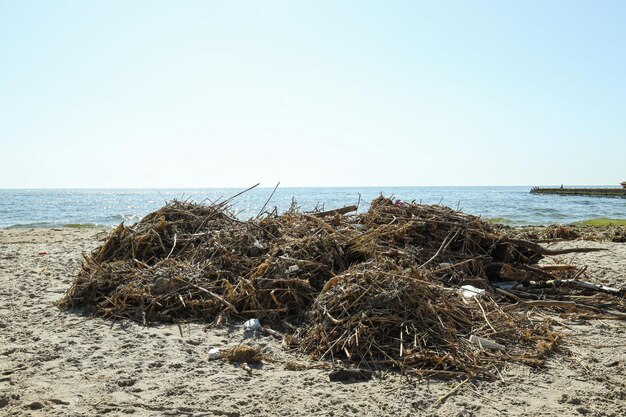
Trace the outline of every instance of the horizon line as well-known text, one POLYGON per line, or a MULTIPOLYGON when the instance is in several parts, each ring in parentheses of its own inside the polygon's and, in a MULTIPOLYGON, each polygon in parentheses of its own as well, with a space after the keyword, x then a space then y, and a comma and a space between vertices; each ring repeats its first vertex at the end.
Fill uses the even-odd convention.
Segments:
MULTIPOLYGON (((306 189, 329 188, 454 188, 489 187, 541 187, 560 186, 561 184, 549 184, 532 185, 528 184, 516 185, 494 185, 491 184, 487 185, 339 185, 335 186, 329 185, 287 186, 283 187, 269 186, 258 186, 253 188, 260 189, 306 189)), ((10 187, 4 188, 0 187, 0 191, 27 190, 162 190, 169 189, 173 190, 198 189, 247 189, 251 186, 216 186, 200 187, 196 186, 154 187, 115 187, 117 186, 101 187, 97 186, 95 187, 10 187)), ((605 184, 562 184, 563 186, 571 187, 575 187, 579 186, 584 187, 619 187, 619 185, 605 184)))

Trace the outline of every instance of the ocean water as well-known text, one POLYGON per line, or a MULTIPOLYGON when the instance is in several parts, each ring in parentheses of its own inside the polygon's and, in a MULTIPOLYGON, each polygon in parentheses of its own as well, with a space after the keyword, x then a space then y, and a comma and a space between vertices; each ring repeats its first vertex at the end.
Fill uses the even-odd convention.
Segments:
MULTIPOLYGON (((366 211, 370 201, 382 193, 388 197, 431 204, 441 204, 472 214, 501 221, 513 225, 563 224, 597 218, 626 219, 626 199, 571 196, 531 195, 529 187, 402 187, 278 188, 268 204, 269 208, 277 207, 280 212, 284 212, 294 200, 302 210, 311 210, 317 207, 329 209, 357 203, 360 199, 359 211, 366 211)), ((238 193, 244 189, 41 189, 17 190, 0 190, 0 228, 10 227, 113 226, 123 221, 127 224, 133 224, 146 214, 159 208, 167 201, 174 199, 196 201, 221 201, 238 193)), ((239 196, 232 201, 232 208, 240 218, 244 219, 256 216, 272 193, 272 188, 256 188, 239 196)))

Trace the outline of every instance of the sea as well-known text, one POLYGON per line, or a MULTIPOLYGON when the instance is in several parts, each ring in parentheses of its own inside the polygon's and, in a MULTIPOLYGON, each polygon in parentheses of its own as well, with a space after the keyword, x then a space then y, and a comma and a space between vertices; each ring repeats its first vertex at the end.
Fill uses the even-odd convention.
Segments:
POLYGON ((257 188, 241 193, 246 188, 172 189, 10 189, 0 190, 0 228, 79 227, 113 226, 123 222, 128 225, 135 223, 145 215, 156 210, 172 199, 202 203, 220 202, 242 193, 229 201, 230 209, 242 220, 256 216, 261 212, 277 208, 279 213, 286 211, 294 203, 302 210, 331 209, 356 204, 360 213, 366 211, 371 201, 380 195, 409 202, 413 201, 425 204, 440 204, 497 222, 512 225, 533 225, 566 224, 600 218, 626 219, 626 199, 530 194, 531 186, 495 187, 333 187, 311 188, 257 188))

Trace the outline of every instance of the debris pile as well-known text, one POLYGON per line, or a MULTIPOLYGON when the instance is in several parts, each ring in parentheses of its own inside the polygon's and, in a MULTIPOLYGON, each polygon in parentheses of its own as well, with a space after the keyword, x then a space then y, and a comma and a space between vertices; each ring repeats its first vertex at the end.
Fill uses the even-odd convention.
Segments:
POLYGON ((474 375, 481 374, 496 361, 504 361, 504 357, 477 354, 481 351, 471 344, 471 337, 478 335, 511 347, 509 354, 531 358, 540 356, 536 350, 537 343, 553 344, 559 337, 542 326, 529 325, 516 316, 501 311, 495 303, 487 299, 464 304, 457 290, 432 281, 427 273, 414 268, 398 269, 391 263, 360 264, 334 278, 328 290, 319 295, 313 307, 311 325, 306 328, 299 343, 300 349, 320 358, 347 358, 358 363, 365 363, 371 366, 399 366, 409 373, 449 376, 461 374, 474 375))
MULTIPOLYGON (((151 321, 203 320, 219 324, 231 319, 263 318, 263 322, 285 330, 288 345, 319 358, 347 360, 372 368, 391 367, 418 374, 459 375, 491 375, 495 366, 511 359, 537 365, 544 354, 555 346, 560 337, 549 329, 548 322, 532 323, 519 308, 506 309, 511 302, 544 299, 544 306, 568 312, 582 304, 566 300, 569 295, 596 294, 623 302, 623 291, 580 285, 580 271, 571 266, 549 269, 536 265, 543 256, 596 249, 575 249, 551 251, 529 241, 506 237, 497 227, 476 217, 443 207, 393 201, 382 196, 374 200, 366 214, 346 215, 354 207, 326 212, 303 213, 294 208, 279 216, 275 211, 243 222, 229 212, 228 202, 208 205, 174 201, 130 227, 119 225, 99 249, 86 258, 75 281, 59 304, 63 308, 87 308, 97 315, 113 319, 130 318, 146 324, 151 321), (484 289, 475 297, 462 296, 459 287, 484 289), (544 298, 554 292, 556 304, 550 305, 544 298), (539 288, 540 298, 528 291, 539 288)), ((589 305, 587 311, 609 314, 603 309, 589 305)))

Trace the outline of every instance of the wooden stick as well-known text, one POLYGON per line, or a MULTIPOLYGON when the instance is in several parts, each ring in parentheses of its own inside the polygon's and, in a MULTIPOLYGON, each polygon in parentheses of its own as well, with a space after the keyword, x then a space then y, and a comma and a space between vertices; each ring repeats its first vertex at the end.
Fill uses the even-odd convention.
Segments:
POLYGON ((305 216, 305 217, 317 223, 318 224, 330 233, 333 234, 337 234, 343 237, 345 237, 342 233, 337 230, 321 219, 313 215, 302 214, 305 216))
POLYGON ((282 339, 283 338, 283 334, 279 332, 274 330, 267 327, 262 327, 261 330, 262 333, 265 334, 272 336, 278 339, 282 339))
POLYGON ((464 385, 469 381, 469 377, 463 381, 455 386, 454 388, 444 395, 438 398, 436 402, 435 401, 435 406, 437 406, 441 404, 448 398, 456 392, 464 385))
POLYGON ((435 259, 444 251, 445 251, 450 244, 458 235, 461 229, 457 229, 455 235, 450 238, 452 231, 450 231, 448 235, 446 237, 442 242, 439 248, 435 254, 429 259, 420 266, 419 265, 418 269, 422 269, 431 262, 435 259))
POLYGON ((537 283, 539 287, 551 287, 564 286, 568 285, 575 286, 595 291, 600 292, 606 293, 618 296, 622 296, 626 291, 615 288, 605 286, 601 285, 597 285, 590 282, 583 281, 572 279, 556 280, 552 280, 546 281, 542 283, 537 283))
POLYGON ((555 307, 581 309, 585 309, 593 311, 599 315, 607 315, 607 317, 611 317, 622 320, 626 319, 626 313, 605 310, 592 306, 576 303, 572 301, 558 301, 536 300, 529 301, 521 301, 515 304, 509 305, 502 308, 503 311, 508 311, 520 308, 535 307, 555 307))
POLYGON ((280 184, 280 182, 278 182, 267 200, 255 218, 257 219, 261 216, 265 209, 267 205, 273 196, 276 190, 280 184))
POLYGON ((317 217, 321 217, 338 214, 344 214, 352 212, 357 210, 357 206, 355 205, 351 205, 345 207, 319 212, 313 213, 309 213, 313 216, 317 217))
POLYGON ((175 232, 174 237, 174 241, 171 249, 169 253, 165 259, 167 260, 172 254, 176 246, 177 240, 177 236, 175 232))
POLYGON ((552 307, 573 308, 577 308, 579 307, 595 309, 595 308, 578 304, 572 301, 559 301, 537 300, 532 300, 528 301, 520 301, 515 304, 508 305, 503 307, 502 310, 507 311, 513 310, 521 308, 542 307, 552 307))
POLYGON ((236 314, 239 314, 236 308, 229 302, 222 297, 210 291, 205 288, 201 287, 190 282, 182 280, 189 285, 202 291, 215 298, 224 304, 236 314))
POLYGON ((502 241, 505 242, 512 243, 526 248, 532 250, 537 253, 543 255, 557 255, 573 253, 585 253, 589 252, 604 251, 608 249, 604 248, 574 248, 555 250, 551 250, 543 247, 537 244, 527 241, 519 239, 513 239, 509 238, 502 241))
POLYGON ((259 183, 256 184, 228 198, 217 205, 222 207, 227 205, 226 204, 230 201, 231 201, 237 197, 255 188, 261 184, 259 183))

